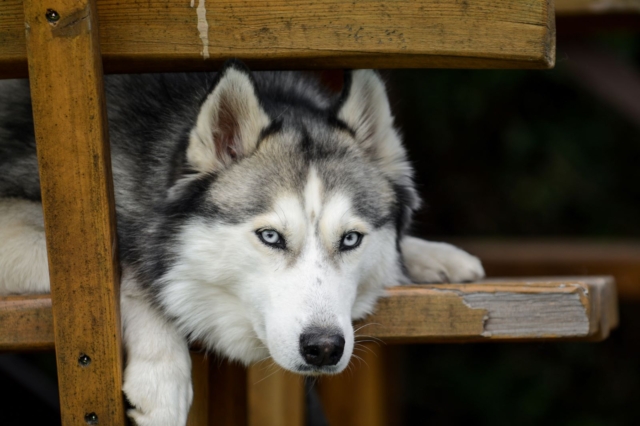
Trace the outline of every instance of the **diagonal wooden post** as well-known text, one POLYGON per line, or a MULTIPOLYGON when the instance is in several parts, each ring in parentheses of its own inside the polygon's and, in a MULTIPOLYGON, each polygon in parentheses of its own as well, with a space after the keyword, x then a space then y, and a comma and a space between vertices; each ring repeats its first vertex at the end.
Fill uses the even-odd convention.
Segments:
POLYGON ((54 321, 54 329, 63 425, 124 425, 125 419, 121 389, 122 377, 122 361, 119 314, 119 271, 117 261, 115 221, 111 169, 96 7, 95 0, 25 0, 24 5, 29 71, 47 241, 54 321))

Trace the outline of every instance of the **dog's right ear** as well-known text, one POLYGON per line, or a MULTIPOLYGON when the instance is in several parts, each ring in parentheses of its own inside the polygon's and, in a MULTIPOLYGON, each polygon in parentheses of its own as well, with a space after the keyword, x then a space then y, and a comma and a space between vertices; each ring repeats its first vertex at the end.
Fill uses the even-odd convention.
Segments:
POLYGON ((195 171, 208 173, 215 172, 227 167, 235 161, 250 154, 255 149, 260 133, 270 122, 269 118, 261 106, 251 73, 245 65, 236 60, 227 61, 219 73, 211 91, 202 104, 195 127, 192 129, 186 155, 187 162, 195 171))

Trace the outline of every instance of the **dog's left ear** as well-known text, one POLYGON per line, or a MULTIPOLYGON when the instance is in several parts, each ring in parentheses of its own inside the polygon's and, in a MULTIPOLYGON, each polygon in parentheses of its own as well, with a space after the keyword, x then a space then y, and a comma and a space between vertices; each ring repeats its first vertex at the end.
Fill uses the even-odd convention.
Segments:
POLYGON ((197 120, 196 125, 191 132, 186 155, 187 161, 196 172, 214 172, 227 167, 235 161, 251 154, 255 148, 261 131, 270 124, 270 120, 260 104, 253 78, 248 68, 239 61, 227 61, 219 73, 213 89, 202 104, 197 120))
POLYGON ((394 180, 407 176, 411 177, 412 171, 406 160, 406 153, 399 136, 395 130, 389 102, 384 84, 378 74, 372 70, 358 70, 345 73, 344 87, 336 108, 336 117, 355 132, 355 138, 368 156, 373 160, 394 180))
POLYGON ((359 70, 345 73, 344 87, 336 107, 336 117, 343 122, 355 133, 354 137, 365 153, 390 179, 395 184, 396 188, 402 196, 404 223, 408 223, 411 213, 419 207, 420 203, 413 181, 413 169, 407 159, 406 151, 394 126, 389 102, 384 84, 378 74, 372 70, 359 70))

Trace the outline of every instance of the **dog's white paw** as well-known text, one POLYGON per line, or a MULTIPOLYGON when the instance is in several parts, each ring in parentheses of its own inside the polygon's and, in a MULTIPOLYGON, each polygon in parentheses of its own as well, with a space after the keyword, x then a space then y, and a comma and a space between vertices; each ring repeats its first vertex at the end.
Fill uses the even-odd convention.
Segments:
POLYGON ((193 394, 191 382, 190 365, 183 360, 158 362, 146 360, 133 360, 126 366, 123 389, 129 401, 135 408, 128 410, 128 414, 137 426, 182 426, 186 424, 188 412, 193 398, 193 394))
POLYGON ((401 243, 403 258, 410 277, 413 282, 420 283, 461 282, 475 281, 484 278, 485 274, 480 259, 452 245, 445 243, 432 242, 412 237, 404 237, 401 243))
POLYGON ((187 342, 178 332, 174 325, 165 319, 146 299, 136 292, 136 283, 126 269, 123 273, 121 300, 121 309, 124 328, 123 339, 127 352, 127 363, 124 373, 123 391, 134 408, 128 411, 129 416, 137 426, 185 426, 189 409, 193 398, 191 379, 191 361, 187 342))

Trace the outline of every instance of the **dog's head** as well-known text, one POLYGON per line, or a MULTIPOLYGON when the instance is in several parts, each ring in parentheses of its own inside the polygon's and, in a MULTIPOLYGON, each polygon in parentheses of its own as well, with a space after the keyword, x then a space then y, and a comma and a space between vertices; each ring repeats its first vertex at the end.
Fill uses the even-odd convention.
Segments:
POLYGON ((343 92, 337 99, 317 94, 315 85, 301 83, 291 74, 253 75, 239 62, 230 62, 221 70, 213 87, 202 104, 184 155, 189 171, 170 189, 168 202, 182 217, 174 238, 173 263, 162 278, 161 303, 184 332, 222 354, 248 363, 270 356, 282 367, 303 374, 339 373, 348 365, 355 342, 352 321, 369 314, 385 286, 397 284, 403 277, 398 241, 418 203, 412 180, 412 172, 393 122, 383 83, 375 72, 366 70, 346 74, 343 92))

